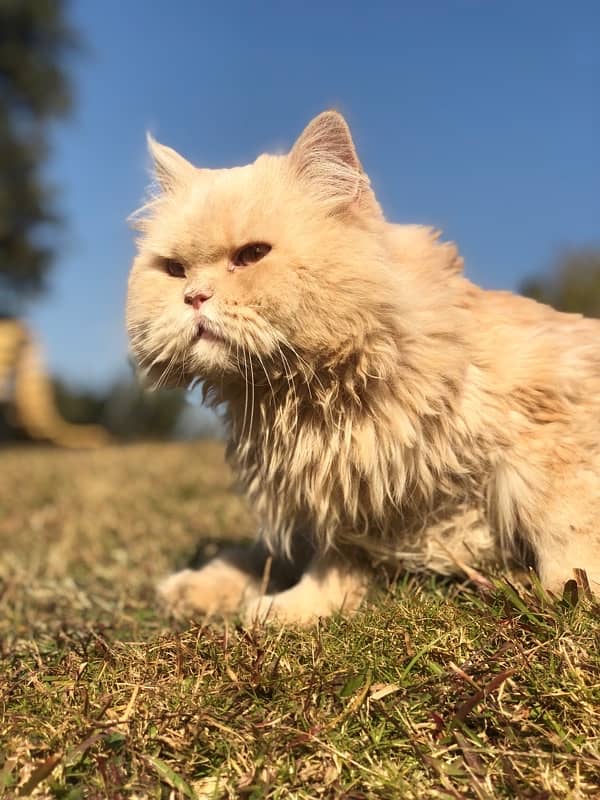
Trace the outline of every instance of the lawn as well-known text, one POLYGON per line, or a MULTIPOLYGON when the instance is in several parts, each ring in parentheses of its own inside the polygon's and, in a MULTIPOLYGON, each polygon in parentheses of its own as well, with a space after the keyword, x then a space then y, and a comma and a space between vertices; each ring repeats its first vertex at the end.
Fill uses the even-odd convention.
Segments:
POLYGON ((255 521, 241 499, 234 494, 219 443, 149 444, 81 452, 24 447, 0 452, 0 796, 54 798, 482 798, 600 798, 600 687, 599 606, 580 590, 555 600, 499 580, 470 584, 405 578, 353 618, 324 621, 313 630, 244 629, 233 620, 226 624, 169 621, 156 606, 153 588, 160 576, 200 555, 209 555, 217 540, 251 536, 255 521))

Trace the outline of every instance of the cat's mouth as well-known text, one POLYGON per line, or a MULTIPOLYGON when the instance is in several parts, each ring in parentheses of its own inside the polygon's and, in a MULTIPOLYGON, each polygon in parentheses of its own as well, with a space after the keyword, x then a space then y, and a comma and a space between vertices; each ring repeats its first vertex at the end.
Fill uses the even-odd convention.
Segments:
POLYGON ((224 343, 224 337, 219 334, 213 327, 204 322, 197 324, 195 335, 193 339, 194 343, 201 341, 209 343, 224 343))

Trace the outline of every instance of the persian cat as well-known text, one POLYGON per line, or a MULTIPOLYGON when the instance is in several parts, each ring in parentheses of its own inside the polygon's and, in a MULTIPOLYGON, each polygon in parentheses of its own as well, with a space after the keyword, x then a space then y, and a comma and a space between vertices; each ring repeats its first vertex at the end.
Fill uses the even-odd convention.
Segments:
POLYGON ((301 573, 278 590, 262 593, 256 553, 220 555, 200 569, 175 573, 159 589, 173 613, 240 613, 246 618, 306 623, 341 609, 350 613, 358 607, 378 571, 429 570, 444 574, 461 573, 477 564, 525 559, 547 588, 558 592, 576 568, 585 568, 594 587, 600 579, 600 323, 503 292, 485 291, 465 279, 457 249, 428 227, 387 224, 356 152, 348 126, 341 114, 329 110, 312 120, 287 155, 262 155, 251 165, 229 169, 198 169, 173 150, 149 139, 156 181, 154 194, 134 217, 141 236, 129 280, 127 323, 133 353, 149 380, 157 385, 186 386, 199 379, 208 402, 223 409, 231 464, 261 522, 260 540, 269 552, 297 563, 301 573))

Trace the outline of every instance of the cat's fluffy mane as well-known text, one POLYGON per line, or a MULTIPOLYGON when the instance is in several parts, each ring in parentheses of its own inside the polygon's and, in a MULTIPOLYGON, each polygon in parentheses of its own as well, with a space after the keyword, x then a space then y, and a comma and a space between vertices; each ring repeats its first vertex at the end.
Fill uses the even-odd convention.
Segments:
MULTIPOLYGON (((344 120, 330 111, 311 124, 287 157, 261 156, 253 166, 223 171, 197 170, 170 149, 151 143, 160 190, 137 217, 142 236, 130 283, 128 321, 134 349, 140 363, 175 375, 175 383, 201 378, 208 401, 223 408, 229 434, 228 455, 264 525, 263 535, 271 547, 289 552, 294 531, 310 528, 319 549, 357 547, 374 559, 451 572, 467 562, 512 554, 516 531, 535 550, 547 534, 556 542, 564 533, 552 531, 551 513, 557 515, 556 494, 572 480, 596 487, 595 466, 583 465, 583 452, 597 452, 597 428, 576 422, 582 407, 598 418, 600 390, 599 324, 504 293, 484 292, 465 279, 457 249, 428 228, 386 224, 359 162, 344 120), (190 265, 189 281, 208 282, 215 296, 205 305, 206 324, 228 343, 218 352, 194 344, 191 318, 181 299, 181 287, 154 264, 155 255, 178 258, 190 265), (238 273, 226 270, 231 251, 250 240, 273 243, 269 258, 238 273)), ((542 566, 549 581, 557 570, 542 566)))
MULTIPOLYGON (((270 375, 270 385, 263 380, 248 402, 256 408, 253 424, 244 430, 245 387, 228 395, 225 411, 230 433, 228 454, 261 517, 265 520, 264 534, 271 546, 289 551, 294 530, 308 526, 317 533, 319 548, 359 543, 379 558, 402 556, 425 563, 418 542, 397 535, 399 525, 414 535, 424 522, 414 520, 410 532, 400 517, 408 493, 416 505, 432 506, 434 493, 453 493, 456 487, 449 474, 466 477, 458 452, 466 443, 460 433, 450 429, 466 366, 462 351, 461 314, 457 255, 453 245, 438 243, 438 234, 426 228, 406 226, 385 231, 386 245, 399 255, 404 248, 404 268, 416 257, 421 275, 414 283, 406 274, 394 281, 397 299, 386 297, 385 325, 374 324, 356 301, 356 330, 341 349, 307 361, 285 357, 289 364, 270 375), (434 295, 443 293, 451 313, 442 319, 434 295), (428 283, 429 293, 422 292, 421 279, 428 283)), ((207 398, 217 404, 224 398, 219 383, 206 383, 207 398)), ((340 304, 340 297, 331 297, 331 303, 340 304)))

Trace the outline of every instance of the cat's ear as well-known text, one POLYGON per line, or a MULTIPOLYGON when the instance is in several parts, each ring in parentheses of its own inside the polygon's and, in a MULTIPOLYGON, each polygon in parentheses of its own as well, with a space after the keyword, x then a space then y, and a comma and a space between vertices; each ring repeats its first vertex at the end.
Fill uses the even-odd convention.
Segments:
POLYGON ((167 146, 161 144, 154 139, 151 134, 147 133, 147 142, 149 153, 152 159, 153 173, 156 180, 161 189, 168 191, 182 184, 195 170, 194 166, 180 155, 173 149, 167 146))
POLYGON ((348 125, 341 113, 331 110, 320 114, 309 123, 292 148, 289 157, 296 174, 310 186, 320 199, 339 205, 350 204, 358 199, 364 186, 368 186, 368 180, 361 167, 348 125))

